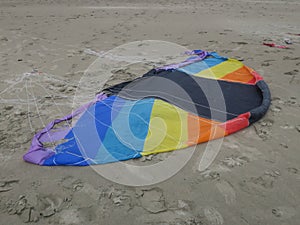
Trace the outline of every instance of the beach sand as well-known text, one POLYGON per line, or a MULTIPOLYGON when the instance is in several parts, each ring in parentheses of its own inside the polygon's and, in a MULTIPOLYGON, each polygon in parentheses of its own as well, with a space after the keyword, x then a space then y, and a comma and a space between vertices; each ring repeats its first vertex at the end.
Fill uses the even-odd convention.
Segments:
MULTIPOLYGON (((79 1, 13 0, 1 0, 0 5, 0 109, 0 224, 66 224, 191 225, 210 224, 217 225, 228 224, 297 225, 300 219, 300 154, 299 150, 300 120, 299 89, 300 37, 295 35, 300 33, 300 2, 296 0, 248 0, 154 1, 150 4, 146 1, 79 1), (70 113, 74 105, 73 97, 82 85, 90 88, 89 93, 93 95, 106 81, 100 73, 89 77, 85 72, 102 53, 121 45, 140 40, 158 40, 175 43, 188 49, 200 49, 217 52, 221 55, 239 59, 262 75, 270 87, 272 98, 272 104, 267 114, 262 120, 243 130, 225 138, 217 157, 206 171, 196 169, 206 144, 199 145, 191 160, 175 176, 160 183, 144 187, 130 187, 117 184, 102 177, 90 167, 42 167, 24 162, 21 157, 28 150, 33 135, 50 121, 70 113), (263 46, 262 42, 275 42, 283 45, 286 38, 293 41, 288 50, 263 46), (91 86, 82 80, 83 75, 95 82, 91 86)), ((115 83, 133 78, 149 68, 143 64, 125 67, 122 71, 114 70, 110 83, 115 83)), ((147 163, 161 159, 165 156, 156 155, 146 159, 147 163)))

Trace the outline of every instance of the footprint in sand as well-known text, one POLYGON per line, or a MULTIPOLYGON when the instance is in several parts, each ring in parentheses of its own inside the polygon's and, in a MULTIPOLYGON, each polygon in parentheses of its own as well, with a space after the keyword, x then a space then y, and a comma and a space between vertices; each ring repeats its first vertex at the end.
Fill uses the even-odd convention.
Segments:
POLYGON ((261 65, 261 66, 266 67, 272 65, 268 62, 263 62, 261 65))
POLYGON ((271 106, 270 110, 275 113, 277 113, 281 112, 282 108, 278 106, 271 106))
POLYGON ((162 189, 158 188, 151 188, 153 189, 143 190, 143 194, 141 198, 140 199, 141 206, 146 210, 151 213, 159 213, 167 210, 166 204, 162 189))
POLYGON ((60 184, 63 188, 75 191, 78 191, 82 189, 83 188, 83 184, 82 181, 71 176, 66 176, 68 177, 64 177, 60 182, 60 184))
POLYGON ((216 184, 216 186, 219 191, 223 196, 225 199, 226 204, 230 205, 236 202, 236 193, 233 187, 229 182, 225 181, 220 181, 220 182, 216 184))
POLYGON ((298 170, 299 171, 297 168, 293 167, 289 167, 288 169, 287 167, 287 171, 290 173, 294 174, 298 174, 298 170))
POLYGON ((274 180, 269 178, 265 176, 260 176, 258 177, 253 177, 250 179, 250 183, 251 182, 256 185, 259 186, 260 186, 266 189, 270 189, 273 188, 274 184, 274 180))
POLYGON ((247 42, 239 41, 235 41, 231 43, 241 45, 247 45, 248 43, 247 42))
POLYGON ((58 196, 50 194, 51 195, 47 195, 43 196, 41 195, 37 197, 38 202, 37 203, 37 207, 36 207, 40 213, 40 216, 45 217, 49 217, 53 215, 57 212, 58 212, 63 208, 64 204, 64 200, 58 196))
POLYGON ((223 160, 221 162, 228 167, 232 168, 237 166, 241 166, 250 161, 248 157, 244 156, 233 156, 231 157, 227 157, 223 160))
MULTIPOLYGON (((101 209, 104 213, 110 213, 112 207, 114 209, 120 208, 124 208, 122 210, 128 211, 131 210, 135 203, 132 202, 136 199, 133 199, 132 196, 134 193, 127 189, 120 189, 116 188, 113 186, 109 187, 109 188, 102 190, 100 196, 98 197, 99 201, 99 205, 101 209)), ((144 193, 142 192, 141 192, 139 196, 140 196, 144 193)))
POLYGON ((224 222, 224 220, 221 214, 213 207, 206 207, 204 210, 204 214, 207 219, 210 223, 212 225, 222 225, 224 222))
POLYGON ((267 140, 271 135, 271 128, 273 124, 273 121, 269 119, 265 119, 267 120, 263 120, 254 125, 255 130, 257 135, 263 140, 267 140))
POLYGON ((288 219, 296 215, 297 213, 295 208, 291 207, 284 206, 280 206, 280 207, 273 208, 272 210, 272 214, 276 217, 281 217, 283 219, 288 219))
POLYGON ((0 193, 2 192, 6 192, 12 190, 14 185, 20 181, 18 180, 14 179, 16 180, 1 180, 0 183, 0 193))
POLYGON ((267 191, 273 188, 276 181, 281 175, 280 171, 276 169, 274 170, 269 170, 264 172, 264 174, 258 177, 251 177, 250 179, 244 180, 241 182, 239 184, 242 190, 250 194, 255 194, 264 195, 264 191, 267 191))
POLYGON ((284 73, 284 75, 291 76, 291 78, 289 82, 290 83, 292 83, 295 79, 296 75, 298 75, 299 71, 300 70, 295 69, 291 71, 289 71, 284 73))
POLYGON ((284 105, 289 106, 293 106, 291 107, 298 106, 299 106, 297 101, 296 97, 293 96, 288 99, 289 100, 284 101, 284 105))
POLYGON ((200 173, 200 177, 197 178, 197 181, 202 182, 202 181, 211 180, 219 180, 220 178, 220 173, 217 171, 215 171, 208 169, 200 173))
POLYGON ((299 70, 296 69, 288 72, 286 72, 283 74, 293 76, 298 74, 299 70))
POLYGON ((18 199, 15 201, 11 199, 5 203, 5 209, 9 215, 18 215, 22 222, 24 223, 33 222, 37 222, 39 219, 40 215, 37 208, 36 210, 36 208, 35 204, 32 204, 30 197, 24 195, 20 195, 18 199))
POLYGON ((300 57, 295 57, 285 56, 284 55, 283 60, 300 60, 300 57))

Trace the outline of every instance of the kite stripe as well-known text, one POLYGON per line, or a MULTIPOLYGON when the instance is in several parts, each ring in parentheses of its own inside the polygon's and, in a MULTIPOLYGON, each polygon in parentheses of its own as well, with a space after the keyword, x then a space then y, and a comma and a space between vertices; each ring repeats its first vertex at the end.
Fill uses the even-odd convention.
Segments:
POLYGON ((181 109, 162 100, 156 99, 154 103, 149 124, 149 131, 145 141, 144 150, 141 154, 145 155, 168 151, 181 148, 187 147, 187 117, 188 113, 181 109))

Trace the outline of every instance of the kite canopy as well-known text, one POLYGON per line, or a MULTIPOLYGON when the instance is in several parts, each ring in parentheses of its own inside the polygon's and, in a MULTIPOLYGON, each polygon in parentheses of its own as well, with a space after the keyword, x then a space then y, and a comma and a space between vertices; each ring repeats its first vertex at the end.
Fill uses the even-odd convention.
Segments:
POLYGON ((48 166, 63 165, 84 166, 94 164, 102 164, 136 158, 151 154, 179 149, 228 135, 244 128, 263 117, 270 105, 270 93, 267 85, 259 74, 239 61, 234 59, 222 57, 216 53, 199 50, 195 50, 187 53, 192 56, 183 62, 154 69, 134 80, 116 85, 103 90, 93 101, 83 106, 70 115, 53 121, 42 130, 34 136, 30 149, 23 157, 25 161, 36 164, 48 166), (59 124, 72 120, 75 116, 79 118, 73 126, 56 128, 59 124), (51 148, 44 147, 50 143, 55 146, 51 148))

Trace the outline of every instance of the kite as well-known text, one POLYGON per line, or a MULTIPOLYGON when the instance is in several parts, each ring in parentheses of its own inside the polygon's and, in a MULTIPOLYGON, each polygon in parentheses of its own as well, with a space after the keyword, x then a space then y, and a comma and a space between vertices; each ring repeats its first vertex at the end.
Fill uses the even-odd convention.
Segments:
POLYGON ((153 69, 142 76, 130 81, 121 83, 102 90, 95 99, 65 117, 53 121, 34 136, 29 151, 22 157, 25 161, 35 164, 46 166, 66 165, 71 166, 83 166, 109 163, 137 158, 148 155, 180 149, 226 136, 245 128, 262 118, 268 110, 271 100, 269 88, 261 76, 255 71, 236 59, 221 57, 215 52, 210 52, 199 50, 194 50, 186 53, 190 55, 185 61, 153 69), (58 127, 64 123, 68 125, 58 127))

